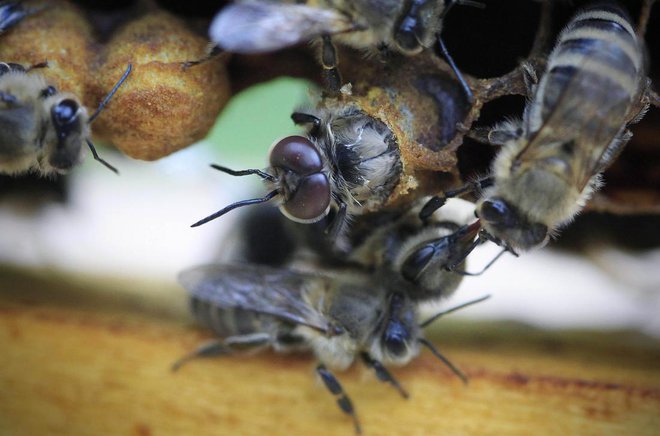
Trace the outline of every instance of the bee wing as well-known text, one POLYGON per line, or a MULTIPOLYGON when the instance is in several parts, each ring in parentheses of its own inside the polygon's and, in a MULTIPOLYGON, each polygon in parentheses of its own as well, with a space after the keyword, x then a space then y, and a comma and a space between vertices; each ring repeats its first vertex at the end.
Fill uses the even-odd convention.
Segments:
POLYGON ((590 179, 604 169, 602 163, 609 160, 608 156, 616 152, 611 146, 623 128, 622 123, 625 119, 630 105, 631 95, 620 86, 612 86, 612 78, 607 72, 599 71, 603 65, 590 59, 587 53, 584 62, 575 68, 575 72, 558 95, 545 95, 544 100, 551 101, 549 112, 541 114, 545 121, 518 155, 516 161, 521 164, 527 161, 539 161, 559 156, 567 156, 567 152, 562 150, 568 143, 572 147, 572 156, 566 160, 573 162, 570 168, 566 168, 566 178, 581 191, 588 184, 590 179))
POLYGON ((213 264, 188 269, 179 274, 178 279, 181 285, 195 297, 223 308, 236 308, 270 315, 295 324, 305 325, 324 332, 329 328, 326 318, 306 301, 305 296, 312 288, 327 287, 331 285, 329 278, 282 269, 276 269, 263 266, 244 264, 213 264))
POLYGON ((355 24, 346 16, 338 11, 299 4, 288 4, 264 2, 250 2, 229 5, 218 13, 211 24, 209 32, 212 41, 226 51, 245 54, 263 53, 277 50, 310 40, 323 34, 332 34, 350 31, 356 29, 355 24))

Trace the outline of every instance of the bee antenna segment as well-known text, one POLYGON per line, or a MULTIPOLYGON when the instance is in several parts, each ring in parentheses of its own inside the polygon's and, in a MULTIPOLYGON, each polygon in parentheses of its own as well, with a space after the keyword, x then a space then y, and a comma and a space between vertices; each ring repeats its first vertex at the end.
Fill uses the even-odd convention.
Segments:
POLYGON ((443 362, 450 370, 462 380, 464 384, 468 384, 468 379, 466 375, 459 369, 455 366, 443 355, 427 340, 423 338, 419 338, 419 343, 429 349, 433 355, 443 362))
POLYGON ((91 115, 87 123, 90 124, 97 118, 100 113, 109 102, 111 99, 128 77, 132 70, 132 64, 129 63, 127 69, 119 80, 112 89, 105 97, 99 105, 95 112, 91 115))
POLYGON ((99 156, 92 142, 88 139, 87 138, 86 142, 92 154, 94 159, 116 174, 119 174, 119 171, 113 166, 99 156))
POLYGON ((277 179, 272 175, 258 169, 235 170, 222 166, 215 164, 211 164, 210 166, 215 169, 233 176, 242 176, 255 174, 262 178, 262 179, 267 180, 273 182, 277 179))
POLYGON ((197 227, 222 216, 230 211, 240 207, 248 206, 248 205, 264 203, 269 201, 279 194, 278 190, 273 190, 265 196, 261 198, 250 199, 237 202, 233 203, 229 205, 217 212, 191 225, 191 227, 197 227))

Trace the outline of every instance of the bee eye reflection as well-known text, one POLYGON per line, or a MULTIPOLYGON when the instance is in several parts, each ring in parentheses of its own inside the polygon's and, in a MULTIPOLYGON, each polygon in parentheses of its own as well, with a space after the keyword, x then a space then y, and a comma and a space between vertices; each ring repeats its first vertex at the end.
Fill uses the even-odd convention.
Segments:
POLYGON ((300 176, 308 175, 320 172, 323 167, 322 159, 318 151, 312 142, 307 138, 300 136, 288 136, 276 143, 271 150, 270 155, 270 163, 273 168, 292 172, 300 176))

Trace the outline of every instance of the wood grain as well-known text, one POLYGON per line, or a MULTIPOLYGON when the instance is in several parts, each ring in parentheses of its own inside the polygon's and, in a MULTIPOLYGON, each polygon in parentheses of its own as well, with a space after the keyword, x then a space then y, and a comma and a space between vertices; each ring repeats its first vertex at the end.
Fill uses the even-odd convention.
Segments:
MULTIPOLYGON (((46 271, 37 274, 4 268, 0 274, 0 433, 13 435, 54 434, 114 434, 157 435, 180 434, 352 434, 352 422, 341 414, 328 393, 313 376, 314 361, 311 356, 265 354, 196 360, 175 373, 170 372, 170 364, 211 335, 195 327, 187 313, 185 295, 175 284, 111 280, 103 277, 80 278, 46 271)), ((366 434, 654 434, 660 431, 660 343, 634 333, 572 332, 550 333, 515 324, 454 322, 449 319, 437 324, 429 334, 436 345, 471 377, 466 387, 426 351, 409 366, 392 371, 411 394, 410 400, 402 400, 393 389, 378 382, 366 368, 358 367, 337 375, 354 402, 366 434)))

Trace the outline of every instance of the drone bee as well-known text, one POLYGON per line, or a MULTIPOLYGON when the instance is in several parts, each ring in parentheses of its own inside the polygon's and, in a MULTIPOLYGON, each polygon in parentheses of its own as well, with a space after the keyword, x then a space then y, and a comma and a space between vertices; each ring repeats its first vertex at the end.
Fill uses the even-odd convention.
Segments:
POLYGON ((27 16, 32 15, 42 10, 44 8, 32 8, 34 9, 25 8, 20 2, 14 1, 2 1, 0 4, 0 35, 18 23, 27 16))
POLYGON ((377 281, 373 276, 360 273, 314 274, 250 264, 240 265, 219 264, 196 267, 180 274, 179 281, 192 296, 191 307, 196 318, 224 339, 204 345, 175 363, 172 369, 177 370, 182 364, 195 357, 220 355, 251 347, 270 347, 279 352, 311 350, 319 361, 316 371, 328 390, 334 395, 341 410, 353 419, 356 433, 361 433, 360 423, 351 401, 329 368, 345 370, 358 358, 375 371, 379 380, 389 383, 405 398, 409 395, 385 367, 388 365, 403 366, 419 354, 421 345, 426 347, 465 382, 467 377, 439 352, 423 337, 422 329, 443 315, 488 298, 484 297, 437 314, 422 322, 418 321, 417 307, 406 294, 404 285, 377 281))
POLYGON ((643 98, 649 84, 645 76, 644 48, 626 13, 614 5, 598 5, 587 8, 574 17, 560 35, 556 46, 549 57, 546 71, 538 84, 534 84, 534 71, 529 71, 533 97, 525 109, 522 121, 505 122, 494 127, 488 134, 488 142, 503 145, 492 166, 492 179, 488 180, 475 210, 487 238, 508 247, 526 250, 543 245, 563 225, 570 221, 583 207, 592 194, 601 184, 601 174, 616 158, 632 135, 625 126, 640 120, 648 107, 643 98))
POLYGON ((213 220, 238 207, 266 202, 276 198, 280 201, 280 209, 285 216, 295 222, 308 224, 320 221, 330 213, 332 204, 336 210, 329 233, 334 236, 338 235, 347 216, 358 215, 380 208, 389 197, 399 180, 402 169, 400 154, 394 134, 384 123, 368 115, 351 105, 345 105, 336 110, 319 109, 306 112, 296 112, 291 116, 295 123, 308 125, 308 136, 289 136, 274 143, 269 154, 270 167, 265 171, 255 169, 236 171, 217 165, 211 165, 216 169, 235 176, 254 174, 260 176, 271 190, 265 197, 236 202, 195 223, 195 227, 213 220))
POLYGON ((311 1, 306 3, 281 1, 243 1, 227 6, 218 13, 210 27, 211 40, 221 49, 231 52, 247 54, 270 52, 321 37, 321 62, 329 89, 336 91, 341 87, 341 80, 337 67, 338 61, 332 38, 344 44, 360 49, 392 50, 405 55, 414 55, 435 45, 439 54, 447 60, 466 92, 471 97, 471 91, 449 55, 440 36, 442 20, 454 4, 463 4, 482 7, 481 3, 469 0, 362 0, 353 2, 321 1, 311 1))
POLYGON ((84 154, 83 142, 87 144, 95 159, 117 174, 116 169, 98 156, 95 148, 90 139, 90 125, 97 117, 129 75, 132 68, 130 64, 120 79, 91 116, 74 95, 59 91, 38 74, 31 74, 31 70, 40 67, 47 67, 46 63, 27 68, 16 63, 0 63, 0 173, 17 174, 35 170, 44 175, 59 173, 65 173, 81 162, 84 154))

